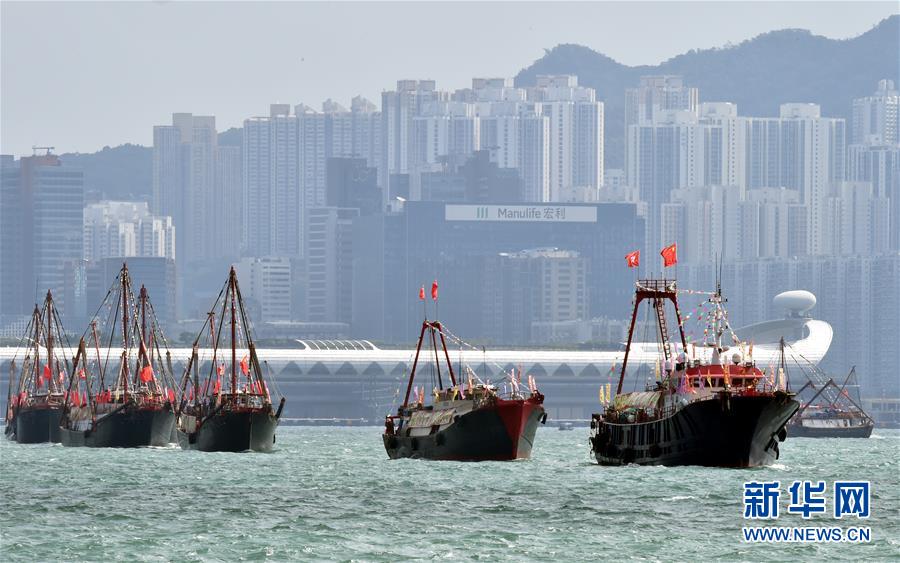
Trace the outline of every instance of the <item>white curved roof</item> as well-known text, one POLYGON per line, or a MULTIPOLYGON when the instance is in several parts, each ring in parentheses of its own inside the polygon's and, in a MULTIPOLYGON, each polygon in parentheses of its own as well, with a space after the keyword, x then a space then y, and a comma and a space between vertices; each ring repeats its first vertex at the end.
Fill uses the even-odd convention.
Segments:
MULTIPOLYGON (((580 366, 592 365, 601 372, 607 371, 614 365, 621 366, 625 351, 531 350, 489 350, 483 354, 481 350, 457 350, 449 349, 450 360, 455 364, 460 360, 474 367, 484 362, 490 365, 515 366, 522 365, 524 369, 539 363, 550 371, 550 367, 559 365, 580 366)), ((364 369, 372 363, 379 364, 388 371, 398 364, 411 364, 415 351, 410 349, 379 349, 373 346, 369 349, 266 348, 257 349, 259 359, 277 370, 292 362, 302 366, 309 366, 319 363, 333 366, 348 363, 364 369)), ((771 323, 791 322, 790 328, 795 331, 800 327, 805 336, 787 341, 794 353, 798 353, 813 363, 818 363, 827 353, 833 337, 832 327, 826 322, 812 319, 789 319, 782 321, 771 321, 737 330, 738 334, 747 341, 760 330, 771 323)), ((761 366, 779 362, 780 352, 779 343, 756 340, 754 344, 754 360, 761 366)), ((660 356, 656 343, 634 343, 629 360, 630 367, 653 362, 660 356)), ((186 362, 192 353, 190 348, 171 349, 174 362, 186 362)), ((0 361, 11 360, 17 349, 11 347, 0 348, 0 361)), ((708 357, 710 351, 698 346, 695 351, 698 357, 708 357)), ((423 348, 422 361, 431 361, 434 355, 423 348)), ((208 359, 210 355, 208 351, 201 351, 201 358, 208 359)), ((777 325, 771 325, 768 330, 777 330, 777 325)))

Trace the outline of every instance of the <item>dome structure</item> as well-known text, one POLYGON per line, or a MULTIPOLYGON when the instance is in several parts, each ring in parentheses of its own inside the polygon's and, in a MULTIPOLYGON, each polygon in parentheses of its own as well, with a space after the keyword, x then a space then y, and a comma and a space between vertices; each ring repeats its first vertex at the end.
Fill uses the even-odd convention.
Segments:
POLYGON ((807 316, 808 311, 812 309, 816 304, 817 300, 814 294, 805 290, 793 290, 780 293, 774 297, 773 304, 777 307, 787 310, 789 317, 802 317, 807 316))

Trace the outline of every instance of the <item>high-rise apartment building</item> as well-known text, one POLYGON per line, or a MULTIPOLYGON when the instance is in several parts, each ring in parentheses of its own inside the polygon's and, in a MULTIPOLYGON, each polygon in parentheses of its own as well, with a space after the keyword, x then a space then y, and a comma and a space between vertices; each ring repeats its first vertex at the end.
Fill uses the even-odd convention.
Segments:
POLYGON ((223 224, 222 236, 228 255, 235 257, 240 255, 243 233, 243 173, 242 148, 238 146, 218 146, 216 154, 216 193, 221 195, 224 199, 223 203, 224 213, 220 220, 223 224))
POLYGON ((894 145, 900 143, 900 92, 896 89, 893 81, 885 79, 879 81, 876 91, 870 96, 854 99, 852 103, 852 127, 850 142, 856 144, 894 145))
POLYGON ((665 112, 672 110, 681 110, 697 114, 699 106, 699 93, 697 88, 685 86, 682 77, 670 75, 660 76, 642 76, 638 88, 631 88, 626 90, 625 110, 625 126, 626 136, 632 125, 651 124, 665 112))
POLYGON ((832 253, 827 233, 826 214, 827 201, 833 188, 845 179, 846 128, 844 119, 821 118, 819 105, 791 103, 781 105, 779 118, 746 118, 746 172, 745 189, 769 187, 783 187, 799 191, 803 203, 808 206, 808 245, 810 253, 820 255, 832 253))
POLYGON ((430 102, 449 101, 450 93, 438 91, 434 80, 398 80, 396 90, 382 92, 381 134, 382 140, 381 164, 379 168, 379 184, 382 188, 385 201, 389 201, 397 195, 391 184, 391 176, 414 173, 416 144, 415 139, 415 118, 421 115, 424 106, 430 102))
POLYGON ((201 260, 228 256, 232 250, 226 244, 224 217, 225 213, 225 199, 216 180, 217 133, 214 116, 195 116, 189 113, 174 113, 171 126, 154 126, 153 174, 153 212, 158 215, 171 216, 178 233, 176 257, 181 265, 201 260))
POLYGON ((134 257, 156 257, 175 258, 176 236, 172 218, 152 215, 146 202, 122 201, 103 201, 84 206, 84 260, 91 261, 107 258, 134 257))
POLYGON ((799 191, 782 188, 759 188, 746 191, 744 201, 740 203, 741 212, 740 227, 734 234, 739 240, 741 260, 751 260, 757 258, 778 258, 785 259, 806 256, 808 252, 807 242, 807 208, 801 202, 799 191))
POLYGON ((892 250, 900 250, 900 143, 892 146, 883 145, 855 144, 848 147, 848 180, 855 182, 868 182, 872 184, 874 196, 888 201, 890 209, 889 215, 889 245, 892 250))
POLYGON ((536 86, 528 90, 530 100, 541 104, 541 113, 549 118, 549 153, 550 201, 572 200, 571 193, 582 187, 597 195, 592 200, 597 200, 603 179, 603 153, 604 107, 602 102, 596 102, 596 92, 591 88, 578 86, 577 77, 573 75, 554 75, 550 76, 538 76, 536 86))

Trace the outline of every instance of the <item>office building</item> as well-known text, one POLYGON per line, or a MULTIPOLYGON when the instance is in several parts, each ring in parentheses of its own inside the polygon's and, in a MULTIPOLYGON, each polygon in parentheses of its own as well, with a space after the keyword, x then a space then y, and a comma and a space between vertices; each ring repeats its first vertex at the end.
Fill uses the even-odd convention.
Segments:
POLYGON ((478 330, 486 297, 481 265, 486 257, 549 246, 578 253, 586 267, 586 308, 592 314, 618 317, 626 314, 633 290, 633 274, 624 265, 624 255, 642 242, 644 225, 633 204, 549 204, 545 203, 487 204, 455 204, 436 202, 406 202, 387 214, 360 218, 353 225, 353 249, 355 277, 353 287, 353 333, 361 337, 390 342, 405 342, 413 338, 423 311, 416 298, 420 286, 438 278, 441 285, 440 318, 460 333, 478 330))
POLYGON ((236 267, 241 286, 241 291, 253 319, 261 323, 291 320, 293 290, 292 289, 292 266, 291 259, 286 257, 245 257, 240 260, 236 267))
POLYGON ((5 155, 0 162, 0 315, 29 315, 35 303, 41 302, 48 289, 56 295, 57 305, 64 315, 78 315, 71 303, 65 303, 64 289, 71 285, 65 275, 66 264, 79 263, 83 260, 83 227, 84 185, 83 172, 75 167, 68 166, 48 149, 46 154, 16 159, 5 155))
MULTIPOLYGON (((306 280, 305 303, 306 309, 304 320, 308 322, 335 322, 349 324, 352 318, 352 294, 351 289, 355 272, 354 263, 354 242, 352 234, 353 220, 360 216, 360 210, 334 207, 316 207, 306 211, 305 230, 305 252, 306 280)), ((359 276, 368 277, 366 270, 359 270, 359 276)))

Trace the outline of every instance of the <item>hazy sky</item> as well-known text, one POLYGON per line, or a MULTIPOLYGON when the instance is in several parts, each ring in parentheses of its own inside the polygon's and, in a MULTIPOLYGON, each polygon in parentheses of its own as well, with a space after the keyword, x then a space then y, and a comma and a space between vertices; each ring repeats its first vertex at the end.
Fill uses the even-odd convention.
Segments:
POLYGON ((54 145, 58 152, 86 152, 127 142, 152 144, 152 125, 169 123, 172 111, 216 115, 219 131, 239 125, 245 117, 266 114, 269 102, 304 103, 317 108, 328 97, 349 106, 349 98, 360 93, 379 104, 381 90, 391 89, 398 78, 434 78, 442 89, 466 87, 473 76, 511 76, 541 56, 544 49, 560 43, 581 43, 628 65, 655 64, 690 49, 736 43, 772 29, 803 28, 834 39, 856 36, 898 10, 898 2, 632 2, 572 3, 507 2, 491 3, 355 3, 133 2, 1 2, 0 9, 0 152, 30 155, 32 145, 54 145))

